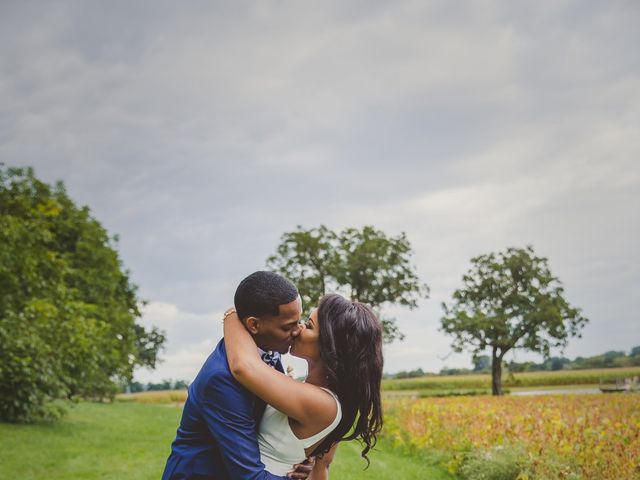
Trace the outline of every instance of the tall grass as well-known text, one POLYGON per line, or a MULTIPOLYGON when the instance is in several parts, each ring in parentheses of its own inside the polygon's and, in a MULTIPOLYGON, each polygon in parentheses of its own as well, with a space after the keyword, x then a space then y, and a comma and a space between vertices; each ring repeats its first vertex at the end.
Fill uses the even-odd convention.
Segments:
MULTIPOLYGON (((626 377, 640 376, 640 367, 633 367, 629 368, 601 369, 540 372, 527 372, 503 376, 503 386, 507 388, 512 387, 537 387, 567 385, 587 385, 598 384, 601 380, 607 382, 613 381, 617 378, 626 377)), ((398 380, 392 379, 383 381, 383 389, 388 391, 407 390, 451 390, 464 389, 471 390, 491 389, 491 376, 487 374, 478 374, 476 375, 444 376, 431 376, 398 380)))
POLYGON ((170 404, 178 406, 183 404, 187 398, 187 390, 166 390, 162 391, 156 391, 140 392, 129 394, 120 394, 115 397, 118 402, 132 402, 146 404, 159 404, 168 405, 170 404))
POLYGON ((405 400, 388 401, 385 406, 386 420, 384 434, 409 450, 430 452, 434 449, 451 454, 453 471, 461 471, 471 478, 494 478, 493 476, 477 477, 468 475, 471 470, 479 471, 481 464, 486 463, 487 471, 494 469, 513 471, 517 468, 531 478, 552 479, 574 477, 593 480, 640 478, 640 394, 632 393, 606 395, 551 395, 532 398, 516 397, 490 397, 405 400), (471 457, 474 462, 459 470, 471 457))

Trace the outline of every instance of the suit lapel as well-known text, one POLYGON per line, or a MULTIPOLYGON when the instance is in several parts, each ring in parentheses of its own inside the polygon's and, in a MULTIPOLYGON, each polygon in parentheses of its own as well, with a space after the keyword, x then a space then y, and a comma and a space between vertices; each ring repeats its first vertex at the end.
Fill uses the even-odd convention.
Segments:
POLYGON ((281 357, 280 357, 277 362, 275 366, 276 369, 280 372, 284 374, 285 373, 281 359, 281 357))

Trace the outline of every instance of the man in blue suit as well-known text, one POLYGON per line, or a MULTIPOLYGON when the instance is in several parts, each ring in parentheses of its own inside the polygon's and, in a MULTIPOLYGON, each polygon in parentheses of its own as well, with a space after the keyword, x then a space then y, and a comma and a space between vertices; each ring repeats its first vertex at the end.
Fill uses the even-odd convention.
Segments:
MULTIPOLYGON (((272 480, 288 478, 269 474, 261 461, 257 438, 257 426, 264 409, 264 403, 236 381, 229 370, 223 338, 208 358, 190 387, 179 427, 161 480, 272 480)), ((263 353, 263 358, 282 372, 282 365, 279 359, 279 353, 286 353, 300 331, 301 301, 297 289, 286 279, 272 272, 258 271, 247 277, 239 284, 234 297, 235 309, 263 353)), ((308 477, 312 465, 292 465, 292 478, 304 479, 308 477)))

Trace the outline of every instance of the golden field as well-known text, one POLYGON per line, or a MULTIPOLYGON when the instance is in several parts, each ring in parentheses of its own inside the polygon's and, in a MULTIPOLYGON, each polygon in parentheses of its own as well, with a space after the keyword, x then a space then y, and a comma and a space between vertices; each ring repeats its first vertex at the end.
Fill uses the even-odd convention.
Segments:
POLYGON ((434 450, 450 453, 450 469, 455 472, 464 460, 465 452, 485 448, 488 455, 498 447, 512 448, 517 446, 524 454, 522 472, 519 479, 536 478, 630 479, 640 478, 640 395, 631 393, 604 395, 550 395, 531 397, 491 397, 441 398, 387 401, 384 435, 409 451, 434 450))
POLYGON ((161 391, 151 391, 126 394, 120 394, 116 396, 116 400, 122 402, 132 402, 148 404, 182 405, 186 401, 187 395, 187 390, 163 390, 161 391))

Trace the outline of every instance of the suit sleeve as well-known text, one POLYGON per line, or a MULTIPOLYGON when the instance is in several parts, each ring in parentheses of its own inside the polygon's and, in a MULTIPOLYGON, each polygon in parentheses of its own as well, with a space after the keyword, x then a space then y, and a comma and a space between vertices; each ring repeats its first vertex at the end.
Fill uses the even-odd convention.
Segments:
POLYGON ((256 434, 256 424, 252 414, 254 397, 230 377, 223 375, 210 379, 202 399, 202 410, 209 430, 217 442, 228 474, 230 479, 239 480, 284 480, 289 478, 269 474, 260 460, 260 454, 256 434))

